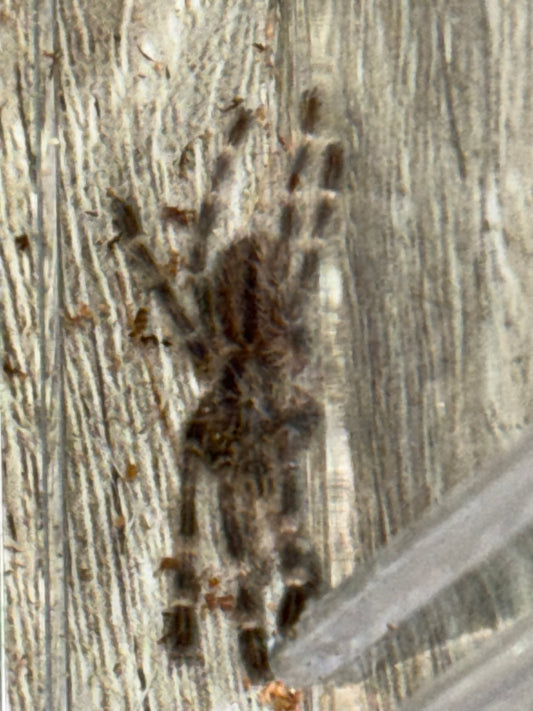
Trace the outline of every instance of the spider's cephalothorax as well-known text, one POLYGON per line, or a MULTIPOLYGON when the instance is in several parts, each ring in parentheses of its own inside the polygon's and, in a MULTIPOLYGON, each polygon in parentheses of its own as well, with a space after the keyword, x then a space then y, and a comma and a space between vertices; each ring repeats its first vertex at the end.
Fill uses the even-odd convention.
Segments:
POLYGON ((196 607, 201 591, 195 564, 194 543, 199 534, 195 510, 196 479, 202 468, 211 472, 218 489, 221 525, 227 552, 240 568, 233 616, 239 631, 239 648, 247 674, 255 682, 270 678, 263 593, 273 567, 261 544, 261 527, 269 525, 285 589, 277 613, 277 629, 284 634, 296 623, 308 599, 318 593, 323 581, 319 561, 301 526, 300 459, 320 422, 323 411, 300 377, 310 360, 309 305, 317 288, 320 239, 333 213, 343 171, 343 152, 339 143, 328 143, 321 151, 316 211, 306 239, 301 239, 296 197, 312 162, 312 138, 319 122, 321 102, 317 89, 304 93, 300 103, 300 125, 304 137, 292 160, 277 235, 251 234, 232 243, 220 252, 209 269, 205 266, 207 241, 215 219, 219 187, 228 178, 232 157, 252 121, 251 112, 240 109, 228 135, 228 146, 216 159, 211 191, 197 211, 166 208, 164 215, 192 228, 196 238, 190 261, 196 317, 192 318, 180 304, 168 279, 164 278, 144 244, 134 246, 134 254, 152 276, 152 290, 161 299, 183 336, 198 373, 208 384, 207 391, 185 424, 184 433, 178 553, 162 566, 173 571, 175 596, 165 615, 164 642, 174 657, 186 656, 197 641, 196 607), (258 517, 258 509, 269 513, 258 517))

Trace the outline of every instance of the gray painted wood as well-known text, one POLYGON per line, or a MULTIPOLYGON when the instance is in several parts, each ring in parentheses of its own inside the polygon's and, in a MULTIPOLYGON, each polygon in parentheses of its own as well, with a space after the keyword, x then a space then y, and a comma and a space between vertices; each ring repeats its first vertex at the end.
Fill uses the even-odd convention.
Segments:
MULTIPOLYGON (((157 643, 168 592, 165 579, 154 575, 161 557, 172 553, 179 485, 180 426, 199 396, 188 357, 162 311, 150 300, 120 250, 107 247, 114 233, 107 189, 137 198, 145 231, 162 262, 187 251, 187 232, 166 228, 159 217, 162 204, 199 204, 228 122, 221 110, 237 95, 263 114, 241 157, 212 243, 213 249, 251 228, 273 230, 287 158, 277 133, 291 146, 297 139, 296 104, 301 89, 319 84, 327 94, 326 134, 344 140, 349 163, 339 236, 325 247, 317 325, 317 372, 312 383, 324 393, 328 420, 309 457, 309 528, 335 585, 479 465, 516 439, 529 421, 532 402, 531 77, 531 15, 528 3, 347 2, 188 2, 175 3, 75 3, 57 7, 57 25, 47 5, 7 4, 1 11, 2 82, 0 219, 2 227, 4 370, 4 538, 8 693, 12 709, 233 709, 255 707, 255 691, 243 689, 233 629, 223 614, 204 614, 203 662, 192 668, 169 669, 165 652, 157 643), (128 337, 137 308, 148 304, 152 326, 172 338, 173 348, 141 348, 128 337), (179 157, 189 141, 193 148, 193 169, 180 179, 179 157)), ((367 680, 359 686, 309 689, 306 709, 388 709, 471 647, 478 634, 521 612, 531 589, 529 545, 522 543, 504 565, 482 570, 368 662, 367 680)), ((200 521, 207 534, 201 550, 207 576, 217 573, 223 581, 227 563, 218 548, 217 499, 205 476, 200 494, 200 521)))

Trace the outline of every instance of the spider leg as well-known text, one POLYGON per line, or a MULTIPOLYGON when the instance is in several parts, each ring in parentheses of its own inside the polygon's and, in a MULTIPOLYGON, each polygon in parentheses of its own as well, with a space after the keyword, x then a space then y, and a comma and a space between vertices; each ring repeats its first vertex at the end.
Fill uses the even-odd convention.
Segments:
POLYGON ((278 434, 280 460, 283 464, 281 471, 280 498, 280 532, 277 537, 280 570, 285 586, 285 590, 278 608, 277 619, 278 628, 282 634, 287 633, 299 619, 308 599, 319 594, 322 587, 322 577, 320 561, 315 549, 303 532, 299 521, 302 503, 301 498, 301 470, 297 463, 299 454, 307 447, 323 416, 322 408, 306 390, 294 387, 286 406, 279 414, 280 427, 278 434))
POLYGON ((191 454, 186 450, 184 468, 181 484, 180 528, 180 535, 183 539, 188 540, 192 539, 197 532, 196 509, 195 503, 196 493, 196 479, 195 468, 193 464, 191 454))
POLYGON ((269 664, 267 644, 268 637, 265 627, 265 613, 263 595, 263 589, 268 576, 268 565, 257 552, 255 543, 259 532, 255 529, 254 494, 246 486, 237 490, 229 476, 222 480, 219 486, 219 494, 223 533, 229 553, 236 562, 249 564, 250 570, 242 574, 239 583, 235 609, 235 619, 239 628, 238 639, 239 652, 246 672, 253 684, 263 682, 273 677, 269 664))
POLYGON ((344 153, 342 145, 337 142, 328 144, 325 149, 322 158, 323 159, 321 176, 319 185, 321 189, 339 192, 340 184, 342 179, 344 166, 344 153))
POLYGON ((207 247, 208 238, 212 230, 216 219, 217 209, 217 201, 215 195, 210 195, 202 200, 198 216, 195 233, 195 242, 189 258, 189 268, 191 272, 195 274, 204 271, 206 265, 207 247))
POLYGON ((322 164, 319 182, 319 187, 323 194, 317 205, 312 233, 314 237, 322 238, 335 210, 335 194, 338 193, 341 186, 344 168, 344 152, 341 143, 329 143, 324 150, 322 157, 322 164))
MULTIPOLYGON (((161 268, 157 263, 148 247, 141 241, 130 246, 130 251, 142 268, 150 283, 150 289, 171 317, 177 329, 185 338, 187 343, 195 343, 198 339, 193 338, 196 330, 191 319, 181 305, 168 279, 162 272, 161 268)), ((198 357, 198 352, 191 348, 192 355, 198 357)))
POLYGON ((278 608, 277 619, 278 628, 284 635, 295 625, 304 609, 308 599, 319 594, 322 586, 322 578, 320 562, 317 553, 307 538, 297 531, 289 530, 282 533, 278 542, 280 553, 280 568, 285 584, 285 590, 278 608))
POLYGON ((175 558, 165 559, 162 563, 162 568, 174 572, 173 581, 174 597, 169 607, 163 614, 165 625, 165 634, 159 641, 167 646, 173 657, 180 657, 188 655, 197 642, 198 636, 198 627, 196 609, 200 588, 195 569, 194 555, 188 553, 175 558))
POLYGON ((270 251, 267 266, 269 272, 272 276, 273 285, 276 286, 286 283, 290 272, 291 260, 291 242, 297 234, 300 222, 297 210, 293 202, 289 200, 282 208, 280 213, 278 227, 278 239, 274 242, 270 251))
POLYGON ((192 335, 195 329, 191 321, 179 303, 173 290, 166 279, 152 288, 153 292, 168 312, 178 330, 187 337, 192 335))
POLYGON ((246 512, 240 500, 242 498, 236 494, 235 488, 231 481, 224 477, 220 482, 218 492, 221 518, 222 530, 228 552, 233 559, 240 562, 246 560, 249 549, 249 539, 252 532, 247 520, 251 513, 250 511, 246 512))
POLYGON ((236 615, 239 626, 238 644, 241 658, 246 671, 252 683, 262 683, 273 678, 273 674, 270 668, 267 645, 267 636, 264 625, 264 606, 262 590, 250 584, 250 579, 240 581, 236 604, 236 615))
MULTIPOLYGON (((319 270, 319 249, 312 245, 303 250, 298 268, 290 280, 287 292, 287 303, 286 310, 291 322, 296 326, 305 323, 304 315, 309 309, 310 302, 317 289, 319 270)), ((305 349, 309 344, 308 331, 303 324, 300 328, 293 329, 295 336, 300 336, 300 343, 294 343, 305 349)))
MULTIPOLYGON (((133 238, 138 236, 140 228, 129 237, 128 252, 141 269, 147 282, 147 287, 154 295, 171 318, 177 330, 181 333, 198 369, 208 373, 213 349, 208 346, 209 337, 214 333, 212 316, 198 297, 197 302, 200 319, 200 326, 195 326, 191 317, 181 303, 170 281, 146 244, 133 238)), ((208 220, 210 210, 206 206, 200 216, 199 226, 207 231, 211 228, 204 223, 208 220)), ((123 205, 130 205, 113 197, 114 202, 125 211, 123 205)), ((129 229, 134 230, 130 224, 129 229)))
POLYGON ((314 134, 316 130, 319 121, 322 102, 319 97, 319 92, 318 87, 313 87, 315 88, 303 92, 300 102, 299 109, 299 118, 302 131, 307 134, 314 134))
POLYGON ((166 644, 173 658, 187 656, 196 645, 198 637, 198 626, 196 608, 200 590, 200 585, 195 568, 195 556, 190 551, 192 542, 197 532, 197 526, 195 506, 196 486, 196 473, 197 463, 194 456, 186 450, 181 489, 180 522, 179 526, 182 551, 176 558, 164 559, 160 568, 173 571, 173 599, 168 609, 163 613, 165 624, 165 632, 160 642, 166 644))
POLYGON ((298 467, 295 463, 290 462, 283 467, 281 474, 280 511, 281 517, 295 516, 299 512, 301 503, 300 479, 298 467))
MULTIPOLYGON (((299 106, 299 119, 300 127, 303 133, 310 137, 315 133, 320 115, 321 102, 318 96, 318 91, 316 87, 312 90, 303 92, 299 106)), ((300 185, 301 177, 310 161, 311 154, 309 138, 298 148, 290 169, 289 179, 287 183, 287 189, 289 193, 293 193, 300 185)))
POLYGON ((308 143, 305 143, 298 149, 292 164, 291 167, 289 179, 287 185, 287 189, 289 193, 293 193, 300 184, 301 176, 309 162, 310 154, 310 147, 308 143))
POLYGON ((114 216, 113 223, 119 230, 119 235, 116 239, 120 239, 121 236, 131 239, 143 233, 143 228, 138 205, 134 197, 130 196, 125 199, 121 198, 109 187, 106 194, 111 198, 111 209, 114 216))
POLYGON ((195 242, 190 257, 190 271, 196 274, 205 270, 207 254, 207 243, 214 226, 218 210, 217 192, 229 175, 235 150, 243 141, 252 123, 252 112, 241 107, 238 111, 235 119, 229 130, 227 138, 227 147, 216 157, 213 173, 210 192, 202 201, 199 210, 195 232, 195 242))
POLYGON ((217 328, 215 312, 215 302, 212 281, 206 278, 201 279, 196 279, 193 284, 193 293, 202 323, 206 332, 206 339, 212 340, 216 338, 217 334, 217 328))
POLYGON ((280 283, 284 283, 289 274, 290 264, 290 242, 296 236, 300 225, 296 208, 294 202, 294 194, 301 185, 301 178, 310 163, 312 155, 311 147, 312 143, 312 137, 315 132, 318 121, 321 102, 318 98, 317 89, 303 93, 299 108, 299 119, 301 131, 307 136, 297 150, 290 168, 286 189, 289 195, 289 200, 282 208, 279 221, 279 236, 276 242, 276 248, 272 250, 272 256, 275 260, 270 269, 280 283))

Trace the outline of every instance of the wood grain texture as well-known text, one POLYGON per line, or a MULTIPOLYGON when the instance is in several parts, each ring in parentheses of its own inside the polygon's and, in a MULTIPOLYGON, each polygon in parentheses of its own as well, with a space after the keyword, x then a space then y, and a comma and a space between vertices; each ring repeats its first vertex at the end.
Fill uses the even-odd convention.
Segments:
MULTIPOLYGON (((173 553, 179 486, 181 424, 199 397, 188 356, 166 317, 128 265, 120 248, 108 248, 114 234, 108 188, 123 196, 133 195, 140 207, 143 228, 162 263, 187 251, 188 234, 164 224, 159 213, 164 204, 199 205, 228 123, 221 109, 238 96, 265 116, 250 134, 211 244, 213 250, 252 228, 273 229, 287 157, 276 135, 296 141, 296 105, 300 90, 319 83, 327 95, 327 133, 345 142, 348 162, 342 224, 323 261, 317 328, 327 419, 323 436, 309 456, 309 525, 334 585, 496 451, 513 441, 532 419, 532 216, 531 11, 527 2, 441 3, 330 0, 176 2, 77 2, 55 6, 6 3, 0 14, 2 72, 0 207, 4 353, 3 426, 6 629, 9 698, 12 709, 256 709, 255 692, 243 689, 233 628, 222 614, 205 615, 201 662, 191 667, 170 667, 159 639, 168 592, 165 579, 154 575, 161 557, 173 553), (128 336, 138 307, 148 306, 153 330, 170 338, 173 347, 141 347, 128 336), (180 154, 191 143, 192 167, 180 178, 180 154)), ((383 653, 368 661, 367 680, 358 687, 308 690, 305 709, 392 709, 419 684, 468 651, 476 634, 523 610, 531 587, 530 544, 522 541, 507 564, 479 571, 414 625, 386 643, 383 653)), ((198 518, 206 534, 201 553, 207 571, 223 571, 216 494, 203 478, 198 518)))

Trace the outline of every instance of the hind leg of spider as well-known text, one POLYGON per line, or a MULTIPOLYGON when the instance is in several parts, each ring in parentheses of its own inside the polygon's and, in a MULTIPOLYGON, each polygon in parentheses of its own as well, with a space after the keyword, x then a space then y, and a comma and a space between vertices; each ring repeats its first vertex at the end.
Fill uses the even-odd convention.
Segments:
POLYGON ((277 624, 279 631, 283 634, 289 633, 300 617, 309 599, 316 596, 320 593, 322 585, 321 566, 315 550, 307 538, 297 531, 287 531, 281 535, 279 542, 280 548, 280 569, 286 586, 277 612, 277 624))
POLYGON ((191 544, 197 533, 197 525, 195 507, 196 485, 196 471, 197 463, 190 453, 186 452, 181 488, 180 522, 179 527, 181 552, 175 557, 162 559, 161 570, 171 571, 173 575, 172 586, 173 597, 167 610, 163 613, 164 621, 164 634, 160 641, 167 646, 172 657, 177 658, 189 656, 196 646, 198 639, 198 629, 196 608, 200 590, 200 586, 195 567, 195 556, 191 551, 191 544))
POLYGON ((281 471, 280 500, 280 533, 277 539, 277 547, 279 555, 279 565, 285 588, 277 611, 277 628, 281 634, 286 635, 298 621, 309 599, 321 593, 323 588, 321 565, 316 551, 298 524, 302 507, 301 494, 301 484, 298 467, 294 464, 285 466, 281 471))
POLYGON ((249 570, 240 577, 235 609, 235 620, 239 629, 238 636, 239 653, 245 670, 252 683, 261 683, 272 678, 268 656, 263 595, 263 589, 270 572, 267 562, 262 560, 256 549, 255 543, 258 534, 253 521, 253 495, 246 486, 243 491, 236 491, 231 481, 222 481, 219 488, 219 494, 222 522, 222 529, 229 554, 236 562, 249 564, 249 570))
POLYGON ((173 590, 174 596, 168 608, 163 614, 165 626, 164 635, 159 641, 167 646, 172 658, 181 658, 189 655, 196 646, 198 641, 198 624, 195 610, 199 594, 199 584, 195 570, 195 562, 193 554, 187 554, 174 558, 162 559, 161 569, 173 571, 173 590))
POLYGON ((235 615, 239 627, 238 640, 240 656, 246 672, 252 683, 263 683, 273 678, 269 662, 267 644, 267 635, 264 624, 264 607, 262 586, 253 584, 250 575, 240 581, 236 604, 235 615))

